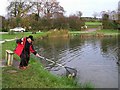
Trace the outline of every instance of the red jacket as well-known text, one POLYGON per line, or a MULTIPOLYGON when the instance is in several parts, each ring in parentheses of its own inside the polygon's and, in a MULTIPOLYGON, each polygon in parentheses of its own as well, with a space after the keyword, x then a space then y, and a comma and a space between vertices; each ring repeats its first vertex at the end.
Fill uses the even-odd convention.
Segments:
MULTIPOLYGON (((17 46, 15 50, 14 49, 14 53, 18 55, 19 56, 20 56, 24 48, 26 42, 26 38, 27 37, 23 38, 23 44, 19 43, 17 43, 17 46)), ((36 51, 32 48, 32 45, 30 45, 30 49, 29 49, 31 53, 32 51, 32 53, 36 51)))

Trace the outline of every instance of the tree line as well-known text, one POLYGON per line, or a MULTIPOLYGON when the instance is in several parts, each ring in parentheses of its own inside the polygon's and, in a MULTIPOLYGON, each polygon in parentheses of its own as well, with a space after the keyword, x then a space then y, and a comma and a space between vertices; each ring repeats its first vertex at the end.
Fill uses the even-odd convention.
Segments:
POLYGON ((81 17, 82 16, 82 12, 80 11, 79 10, 76 14, 68 16, 64 16, 65 11, 63 7, 61 6, 57 0, 37 0, 37 2, 31 2, 28 0, 12 0, 9 2, 9 6, 7 8, 8 13, 7 16, 9 18, 5 19, 4 19, 3 23, 4 29, 8 31, 10 28, 19 27, 24 27, 26 30, 31 31, 47 31, 51 29, 62 29, 77 30, 81 30, 81 26, 82 28, 85 24, 85 21, 102 21, 103 25, 103 28, 117 28, 115 25, 117 25, 116 20, 110 20, 110 14, 106 13, 107 12, 102 12, 102 19, 99 20, 95 17, 97 16, 95 12, 93 15, 94 15, 94 18, 89 18, 89 19, 81 17), (112 24, 112 27, 111 26, 112 24))
POLYGON ((75 15, 71 15, 68 17, 64 16, 65 11, 63 7, 61 6, 57 0, 37 0, 37 2, 31 2, 27 0, 24 0, 24 3, 23 0, 12 0, 9 4, 8 8, 7 6, 8 13, 7 15, 8 19, 6 19, 4 23, 4 27, 7 29, 16 27, 17 26, 24 27, 27 31, 32 30, 36 31, 41 30, 41 31, 53 29, 57 28, 58 29, 68 29, 81 30, 81 26, 84 25, 84 19, 83 21, 81 17, 82 13, 80 12, 79 12, 75 15))

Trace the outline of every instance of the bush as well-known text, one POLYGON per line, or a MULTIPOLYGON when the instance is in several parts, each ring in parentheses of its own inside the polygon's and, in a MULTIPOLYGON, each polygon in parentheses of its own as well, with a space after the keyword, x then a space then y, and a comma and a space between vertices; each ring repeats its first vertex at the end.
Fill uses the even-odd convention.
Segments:
POLYGON ((2 30, 2 32, 6 32, 10 31, 6 28, 1 29, 0 32, 2 30))

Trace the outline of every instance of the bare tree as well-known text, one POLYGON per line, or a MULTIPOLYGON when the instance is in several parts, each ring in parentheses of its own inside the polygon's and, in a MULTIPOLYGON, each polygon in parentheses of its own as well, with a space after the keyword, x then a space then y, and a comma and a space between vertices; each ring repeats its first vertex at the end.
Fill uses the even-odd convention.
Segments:
POLYGON ((44 13, 43 12, 44 4, 44 0, 39 0, 36 2, 34 2, 33 10, 34 9, 32 12, 36 13, 38 17, 39 19, 39 17, 43 17, 44 13))
POLYGON ((56 1, 58 0, 44 0, 44 6, 43 10, 45 17, 50 18, 51 17, 55 17, 56 13, 59 14, 64 13, 64 8, 58 4, 60 3, 56 1))
POLYGON ((14 1, 10 2, 10 4, 7 8, 9 15, 11 15, 13 17, 18 17, 16 16, 22 17, 26 15, 32 7, 33 5, 33 3, 26 1, 22 2, 24 1, 20 0, 19 2, 16 0, 12 0, 14 1))
POLYGON ((106 11, 103 11, 100 13, 102 17, 106 14, 109 15, 109 20, 117 20, 118 19, 117 15, 118 17, 118 13, 116 12, 119 12, 115 10, 111 11, 110 10, 106 11))
POLYGON ((17 1, 19 0, 12 0, 7 8, 8 12, 8 15, 10 15, 10 17, 16 19, 17 26, 18 24, 20 27, 21 18, 26 16, 30 10, 33 6, 33 3, 26 1, 23 2, 22 0, 17 1))
POLYGON ((113 20, 117 20, 117 11, 113 10, 114 11, 111 11, 110 15, 110 19, 113 20))
POLYGON ((82 15, 82 12, 81 11, 77 11, 77 15, 80 19, 82 15))

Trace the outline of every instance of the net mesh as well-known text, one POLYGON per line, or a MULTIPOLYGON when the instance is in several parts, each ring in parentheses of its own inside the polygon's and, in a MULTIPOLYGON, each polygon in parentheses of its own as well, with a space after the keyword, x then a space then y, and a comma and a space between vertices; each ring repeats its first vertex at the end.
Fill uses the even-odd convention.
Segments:
POLYGON ((75 68, 65 67, 66 71, 66 76, 69 77, 76 77, 77 73, 77 70, 75 68))

